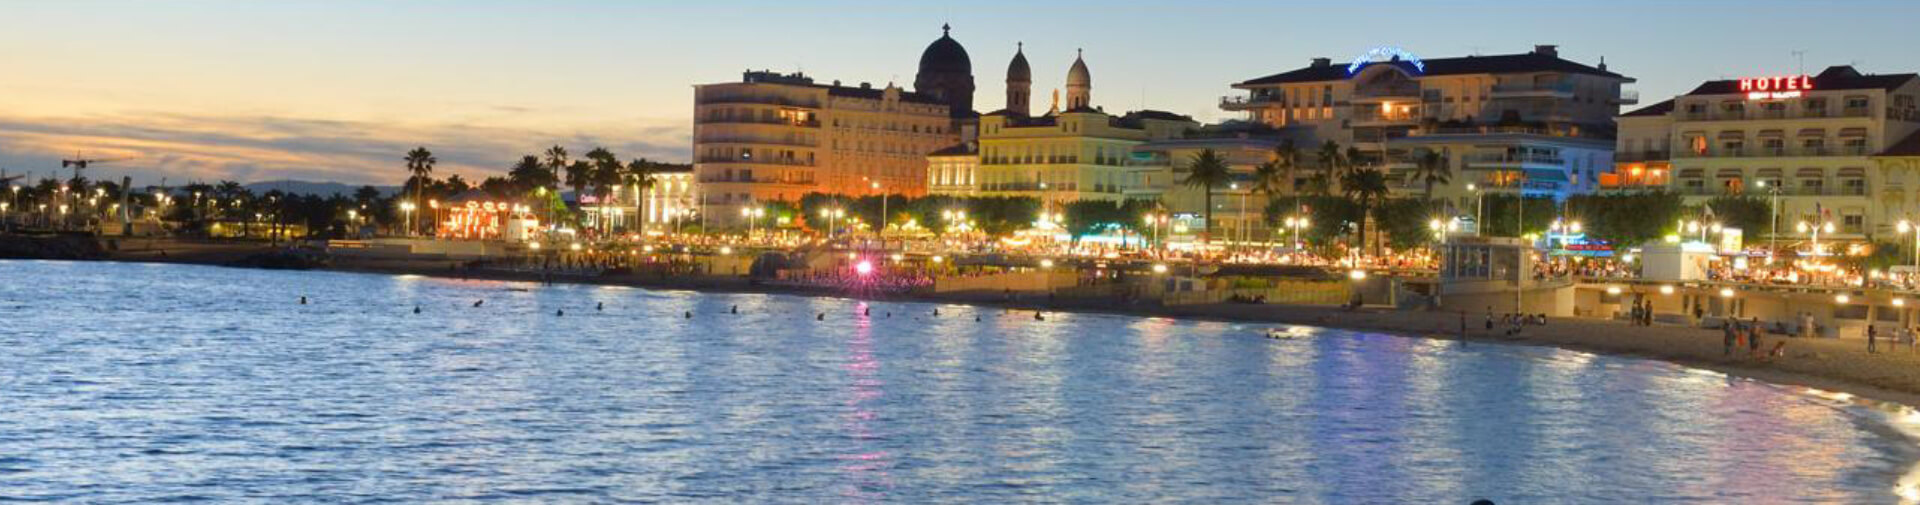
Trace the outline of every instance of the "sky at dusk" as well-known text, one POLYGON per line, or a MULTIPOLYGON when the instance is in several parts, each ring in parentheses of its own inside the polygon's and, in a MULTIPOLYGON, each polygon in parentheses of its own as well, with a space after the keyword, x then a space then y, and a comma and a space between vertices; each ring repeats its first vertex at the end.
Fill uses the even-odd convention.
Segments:
POLYGON ((823 81, 911 84, 920 52, 948 21, 973 60, 979 110, 1000 108, 1006 63, 1020 40, 1033 66, 1037 101, 1061 86, 1076 48, 1084 48, 1093 79, 1093 102, 1111 111, 1154 107, 1210 122, 1237 117, 1215 107, 1231 83, 1299 67, 1318 55, 1345 61, 1373 46, 1394 45, 1428 58, 1525 52, 1535 44, 1559 44, 1561 56, 1591 65, 1604 56, 1611 70, 1636 78, 1645 105, 1685 91, 1705 79, 1798 73, 1827 66, 1850 63, 1869 73, 1920 72, 1920 34, 1911 29, 1920 1, 1651 1, 1557 2, 1481 1, 1009 2, 704 1, 698 2, 476 1, 174 1, 3 0, 0 11, 0 169, 45 176, 71 155, 131 158, 95 169, 95 177, 130 173, 140 182, 232 179, 245 182, 287 179, 393 184, 405 178, 401 155, 416 144, 436 152, 442 170, 474 179, 503 173, 515 158, 557 143, 580 153, 599 144, 624 156, 685 161, 690 151, 692 84, 737 80, 742 69, 802 70, 823 81))

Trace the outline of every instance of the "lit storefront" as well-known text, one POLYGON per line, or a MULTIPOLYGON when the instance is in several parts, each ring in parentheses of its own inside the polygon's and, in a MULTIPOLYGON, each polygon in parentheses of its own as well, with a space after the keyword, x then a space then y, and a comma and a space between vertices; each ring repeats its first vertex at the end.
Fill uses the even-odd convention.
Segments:
POLYGON ((503 202, 481 201, 468 201, 447 206, 438 212, 442 220, 437 228, 437 237, 444 239, 484 240, 503 239, 513 241, 526 240, 540 225, 528 206, 503 202))

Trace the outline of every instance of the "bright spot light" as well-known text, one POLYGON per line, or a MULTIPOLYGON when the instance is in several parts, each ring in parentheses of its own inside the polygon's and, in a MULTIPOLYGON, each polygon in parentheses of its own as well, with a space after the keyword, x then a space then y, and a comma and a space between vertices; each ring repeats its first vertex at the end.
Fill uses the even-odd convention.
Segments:
POLYGON ((905 258, 902 254, 896 253, 890 256, 890 260, 897 262, 901 261, 905 258))
POLYGON ((1050 259, 1042 259, 1040 262, 1040 266, 1043 268, 1051 268, 1054 266, 1054 262, 1050 259))
POLYGON ((729 255, 733 252, 730 246, 723 246, 720 250, 720 254, 725 255, 729 255))
POLYGON ((1894 298, 1891 300, 1891 304, 1896 307, 1904 307, 1905 303, 1903 298, 1894 298))
POLYGON ((1840 294, 1835 297, 1835 301, 1840 304, 1846 304, 1850 302, 1850 296, 1845 294, 1840 294))
POLYGON ((1157 274, 1162 274, 1167 273, 1168 269, 1167 265, 1163 264, 1154 264, 1152 267, 1152 271, 1157 274))
POLYGON ((1673 294, 1675 290, 1673 286, 1668 285, 1664 285, 1660 287, 1660 292, 1664 295, 1669 295, 1673 294))
POLYGON ((582 249, 582 246, 578 243, 573 243, 570 245, 570 249, 574 251, 578 251, 582 249))
POLYGON ((1607 293, 1611 295, 1619 295, 1622 291, 1620 287, 1616 286, 1611 286, 1606 289, 1607 293))
POLYGON ((871 274, 873 270, 873 265, 868 261, 859 261, 855 266, 855 272, 863 276, 871 274))
POLYGON ((931 262, 936 264, 944 262, 944 257, 937 255, 930 257, 931 262))
POLYGON ((1720 296, 1724 298, 1730 298, 1734 296, 1734 290, 1730 288, 1722 288, 1719 292, 1720 296))
POLYGON ((1349 272, 1349 277, 1353 280, 1364 280, 1368 275, 1365 270, 1356 269, 1349 272))

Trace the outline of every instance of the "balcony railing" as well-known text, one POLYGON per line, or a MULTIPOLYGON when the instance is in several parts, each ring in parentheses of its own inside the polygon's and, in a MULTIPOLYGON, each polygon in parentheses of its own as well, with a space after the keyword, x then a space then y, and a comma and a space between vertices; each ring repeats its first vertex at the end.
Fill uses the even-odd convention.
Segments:
POLYGON ((699 178, 699 182, 704 184, 725 183, 783 184, 798 185, 814 185, 816 180, 811 177, 766 177, 713 175, 699 178))
POLYGON ((719 156, 705 156, 695 159, 698 163, 749 164, 793 166, 813 167, 815 163, 809 160, 794 158, 771 157, 757 158, 738 158, 719 156))
POLYGON ((1819 147, 1763 147, 1752 148, 1729 148, 1711 149, 1704 152, 1685 150, 1676 153, 1677 158, 1729 158, 1752 157, 1812 157, 1835 156, 1864 156, 1873 153, 1865 146, 1819 147))
POLYGON ((1539 164, 1561 166, 1565 165, 1565 160, 1557 156, 1536 154, 1515 154, 1494 153, 1490 154, 1474 154, 1466 157, 1466 162, 1470 164, 1539 164))
POLYGON ((770 105, 807 108, 819 108, 819 103, 810 100, 804 101, 792 100, 780 97, 754 96, 708 96, 699 99, 699 105, 734 104, 747 104, 770 105))
POLYGON ((707 144, 739 144, 762 145, 772 145, 798 147, 818 147, 818 142, 813 142, 778 140, 737 137, 712 137, 697 139, 696 143, 707 144))
POLYGON ((697 122, 701 124, 761 124, 816 128, 821 127, 818 120, 797 121, 793 120, 776 118, 772 119, 731 117, 721 117, 719 118, 704 118, 697 122))
POLYGON ((1615 161, 1622 162, 1634 162, 1665 161, 1671 159, 1671 153, 1663 150, 1649 150, 1645 151, 1624 151, 1615 154, 1615 161))
POLYGON ((1807 109, 1803 108, 1777 109, 1764 109, 1733 111, 1719 110, 1708 112, 1686 112, 1679 117, 1684 121, 1723 121, 1789 119, 1810 119, 1836 117, 1871 117, 1871 109, 1862 107, 1841 108, 1838 114, 1830 114, 1827 109, 1807 109))
POLYGON ((1371 98, 1376 97, 1391 98, 1404 97, 1408 98, 1419 97, 1421 93, 1421 86, 1415 85, 1397 85, 1366 87, 1357 87, 1353 92, 1353 96, 1357 98, 1371 98))
POLYGON ((1496 85, 1492 87, 1492 92, 1497 95, 1506 94, 1533 94, 1538 93, 1571 94, 1575 89, 1572 83, 1531 83, 1496 85))
POLYGON ((1222 96, 1220 102, 1220 107, 1223 109, 1233 110, 1250 107, 1257 107, 1272 104, 1284 104, 1284 100, 1277 96, 1267 95, 1240 95, 1238 96, 1222 96))

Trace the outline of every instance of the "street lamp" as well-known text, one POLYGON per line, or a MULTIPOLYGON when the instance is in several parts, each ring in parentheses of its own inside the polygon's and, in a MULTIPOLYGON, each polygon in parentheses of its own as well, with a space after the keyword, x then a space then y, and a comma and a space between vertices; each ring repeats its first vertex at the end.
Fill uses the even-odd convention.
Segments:
MULTIPOLYGON (((1914 253, 1915 273, 1920 275, 1920 233, 1914 233, 1914 253)), ((1920 231, 1920 228, 1916 228, 1909 220, 1903 219, 1897 223, 1897 229, 1900 234, 1907 234, 1911 232, 1920 231)))
POLYGON ((409 226, 408 227, 407 235, 412 236, 414 231, 415 225, 413 218, 413 212, 416 207, 414 203, 410 202, 402 202, 400 205, 401 209, 406 213, 409 226))

